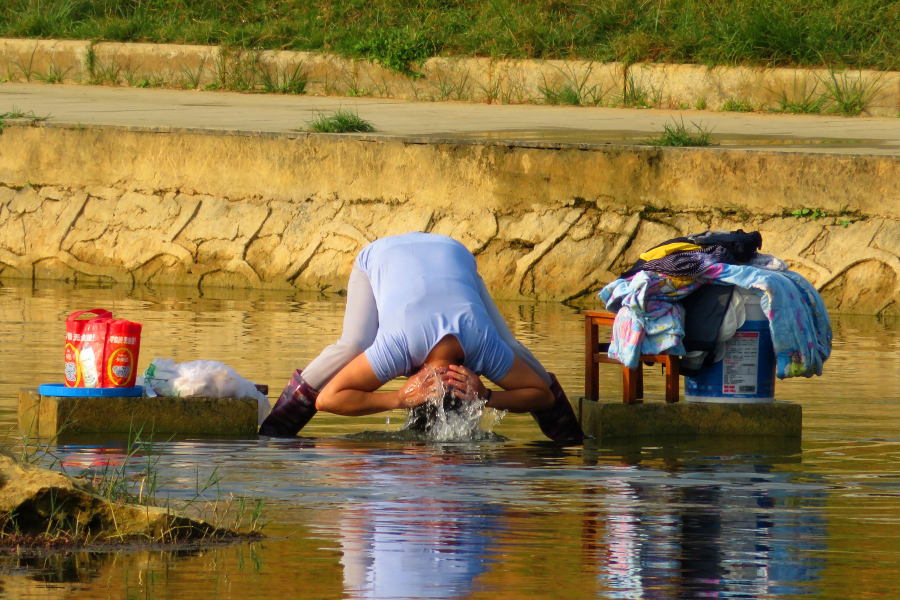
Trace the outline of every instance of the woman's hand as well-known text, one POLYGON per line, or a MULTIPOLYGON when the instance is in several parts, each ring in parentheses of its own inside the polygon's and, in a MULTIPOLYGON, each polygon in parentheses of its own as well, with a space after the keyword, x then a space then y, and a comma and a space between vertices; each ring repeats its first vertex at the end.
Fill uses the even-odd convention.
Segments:
POLYGON ((456 365, 450 364, 441 376, 444 385, 453 388, 455 397, 469 401, 475 400, 476 396, 483 399, 487 397, 488 392, 479 376, 469 369, 461 365, 456 365))
POLYGON ((408 379, 407 383, 397 392, 398 396, 398 404, 397 408, 413 408, 426 402, 429 398, 440 394, 442 386, 442 376, 445 369, 439 368, 437 369, 423 369, 408 379))

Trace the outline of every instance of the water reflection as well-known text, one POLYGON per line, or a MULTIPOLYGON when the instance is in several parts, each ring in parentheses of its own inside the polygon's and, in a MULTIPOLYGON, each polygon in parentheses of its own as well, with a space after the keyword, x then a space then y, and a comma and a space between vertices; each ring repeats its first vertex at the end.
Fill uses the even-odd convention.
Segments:
POLYGON ((786 496, 757 492, 749 496, 735 499, 716 487, 690 487, 674 490, 622 483, 616 493, 623 501, 623 508, 610 514, 605 542, 609 549, 608 567, 600 579, 613 590, 609 597, 631 599, 651 598, 788 597, 818 592, 811 584, 820 580, 821 563, 814 558, 817 551, 825 550, 825 519, 809 507, 824 494, 786 496), (645 502, 680 507, 660 514, 647 514, 626 506, 645 502), (778 503, 807 506, 800 520, 783 517, 775 508, 778 503))
MULTIPOLYGON (((776 465, 792 458, 785 455, 759 455, 713 464, 697 458, 697 450, 684 445, 681 457, 671 450, 664 454, 665 469, 673 475, 709 481, 708 485, 660 485, 644 483, 636 474, 643 468, 633 454, 642 450, 631 448, 617 476, 607 480, 606 501, 611 503, 602 537, 598 525, 586 521, 585 532, 603 539, 598 545, 607 547, 606 569, 598 575, 602 583, 610 589, 609 597, 628 599, 654 598, 787 597, 816 593, 824 564, 816 556, 825 550, 826 522, 821 510, 827 497, 821 487, 814 489, 792 483, 792 478, 781 473, 776 465), (732 484, 741 480, 745 485, 732 484)), ((723 440, 724 449, 734 445, 723 440)), ((591 491, 590 498, 596 498, 598 491, 591 491)))
MULTIPOLYGON (((503 508, 499 504, 440 499, 440 490, 468 483, 453 476, 445 476, 442 466, 464 464, 463 455, 446 446, 441 454, 433 454, 427 446, 407 447, 402 455, 364 455, 362 468, 354 472, 361 486, 378 490, 378 496, 392 498, 370 502, 351 502, 342 507, 338 525, 338 533, 342 551, 343 582, 347 596, 355 598, 439 598, 466 595, 473 590, 475 578, 487 571, 494 539, 503 527, 503 508)), ((459 449, 471 451, 472 446, 464 445, 459 449)))
POLYGON ((435 598, 466 595, 472 591, 475 578, 487 571, 492 535, 502 511, 499 507, 436 501, 394 501, 350 505, 343 509, 339 525, 344 587, 348 596, 355 598, 435 598))
MULTIPOLYGON (((108 584, 159 588, 161 579, 172 589, 190 589, 210 582, 211 572, 196 580, 189 579, 214 565, 216 582, 223 578, 255 595, 244 573, 256 572, 267 582, 276 573, 299 584, 338 586, 350 598, 417 598, 460 597, 507 589, 512 575, 523 594, 556 585, 573 597, 599 595, 612 598, 790 597, 818 593, 827 533, 823 510, 828 488, 785 471, 800 462, 791 444, 683 443, 663 448, 641 445, 572 451, 506 443, 484 444, 362 443, 356 440, 320 439, 275 444, 184 440, 159 444, 161 472, 176 500, 190 497, 215 463, 223 476, 223 492, 252 492, 268 499, 276 524, 268 539, 235 555, 231 549, 158 553, 152 567, 146 557, 76 554, 83 558, 53 566, 22 562, 7 567, 29 571, 34 581, 91 583, 100 572, 108 584), (332 553, 333 579, 323 582, 304 566, 321 552, 332 553)), ((69 466, 96 464, 96 449, 82 445, 60 445, 55 452, 69 466)), ((101 459, 121 463, 126 445, 106 440, 101 459)))

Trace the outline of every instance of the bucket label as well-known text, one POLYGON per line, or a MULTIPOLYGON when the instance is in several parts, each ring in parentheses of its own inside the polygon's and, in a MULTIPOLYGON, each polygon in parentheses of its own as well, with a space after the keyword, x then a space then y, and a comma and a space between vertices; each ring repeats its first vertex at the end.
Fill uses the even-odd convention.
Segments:
POLYGON ((737 331, 732 339, 727 342, 725 355, 723 363, 723 377, 722 394, 755 394, 757 390, 757 374, 759 354, 759 332, 749 331, 737 331))

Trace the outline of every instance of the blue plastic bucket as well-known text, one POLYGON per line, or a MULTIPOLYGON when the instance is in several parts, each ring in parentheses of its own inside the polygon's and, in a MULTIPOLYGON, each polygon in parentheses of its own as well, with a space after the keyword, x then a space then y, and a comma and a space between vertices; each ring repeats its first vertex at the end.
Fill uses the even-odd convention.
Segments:
POLYGON ((733 338, 726 342, 724 359, 702 369, 697 377, 685 377, 685 396, 687 402, 730 403, 773 403, 776 374, 776 360, 768 321, 759 304, 759 295, 735 287, 735 293, 740 293, 745 305, 746 319, 733 338))

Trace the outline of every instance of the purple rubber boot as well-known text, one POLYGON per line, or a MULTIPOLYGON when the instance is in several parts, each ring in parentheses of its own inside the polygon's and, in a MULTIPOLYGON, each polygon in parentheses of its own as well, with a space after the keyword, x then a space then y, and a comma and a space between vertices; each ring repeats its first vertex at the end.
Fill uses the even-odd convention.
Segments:
POLYGON ((586 436, 583 432, 572 407, 562 387, 553 373, 549 373, 551 380, 550 390, 554 397, 554 404, 549 408, 531 413, 537 422, 542 432, 553 441, 559 443, 567 445, 577 445, 582 443, 586 436))
POLYGON ((260 426, 259 434, 264 436, 282 438, 293 438, 303 428, 316 413, 315 401, 318 394, 302 377, 300 369, 294 371, 294 373, 272 410, 260 426))

